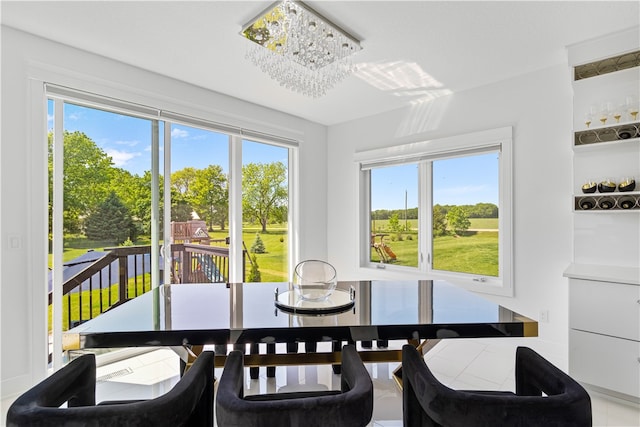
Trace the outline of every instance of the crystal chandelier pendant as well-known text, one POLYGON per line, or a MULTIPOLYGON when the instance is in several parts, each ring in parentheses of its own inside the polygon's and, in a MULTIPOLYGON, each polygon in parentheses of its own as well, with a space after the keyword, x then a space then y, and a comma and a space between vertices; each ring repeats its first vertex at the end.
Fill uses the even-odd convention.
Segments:
POLYGON ((245 26, 241 34, 254 43, 248 48, 247 57, 251 62, 272 78, 288 89, 316 98, 322 96, 346 77, 355 71, 355 67, 351 59, 353 54, 361 50, 360 41, 300 1, 284 0, 273 5, 245 26))

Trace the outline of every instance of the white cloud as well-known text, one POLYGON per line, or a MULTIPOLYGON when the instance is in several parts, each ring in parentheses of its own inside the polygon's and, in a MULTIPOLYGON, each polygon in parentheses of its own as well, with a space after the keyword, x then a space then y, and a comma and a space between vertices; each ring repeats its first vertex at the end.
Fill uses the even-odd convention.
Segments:
POLYGON ((128 140, 130 141, 125 140, 121 140, 119 141, 115 141, 114 144, 127 146, 130 147, 134 147, 140 143, 140 141, 136 140, 128 140))
POLYGON ((128 163, 127 162, 136 157, 138 157, 142 154, 138 152, 130 152, 122 151, 111 149, 104 150, 108 156, 111 157, 113 162, 116 167, 121 167, 128 163))
POLYGON ((188 131, 181 129, 180 129, 176 127, 171 132, 171 137, 176 139, 181 138, 185 138, 189 136, 189 135, 188 131))

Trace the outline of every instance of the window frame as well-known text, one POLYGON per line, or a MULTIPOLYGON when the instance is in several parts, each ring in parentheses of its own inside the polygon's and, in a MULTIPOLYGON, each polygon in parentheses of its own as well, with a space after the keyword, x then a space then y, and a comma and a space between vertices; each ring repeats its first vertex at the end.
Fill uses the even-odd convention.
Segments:
POLYGON ((503 296, 514 296, 513 275, 513 185, 512 126, 451 136, 359 152, 354 155, 359 174, 359 268, 368 274, 382 278, 390 276, 404 278, 426 277, 430 279, 443 279, 474 291, 503 296), (432 269, 432 214, 427 214, 433 210, 432 183, 432 162, 436 160, 490 152, 497 151, 500 157, 499 167, 499 273, 497 277, 432 269), (417 163, 419 167, 418 194, 419 192, 418 211, 419 234, 418 239, 418 268, 390 265, 370 261, 370 240, 371 230, 370 211, 371 193, 370 170, 377 167, 405 164, 417 163))

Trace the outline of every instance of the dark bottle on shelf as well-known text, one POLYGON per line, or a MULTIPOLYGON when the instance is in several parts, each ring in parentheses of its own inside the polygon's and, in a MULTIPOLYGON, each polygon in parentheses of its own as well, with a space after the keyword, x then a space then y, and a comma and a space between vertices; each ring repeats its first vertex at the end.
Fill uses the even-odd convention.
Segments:
POLYGON ((618 205, 623 209, 630 209, 634 207, 636 203, 636 201, 633 197, 629 196, 624 196, 626 197, 621 197, 618 201, 618 205))
POLYGON ((583 210, 588 210, 592 209, 596 206, 596 202, 594 198, 592 197, 584 197, 580 199, 579 198, 578 204, 579 208, 583 210))
POLYGON ((609 197, 604 197, 599 200, 598 205, 601 209, 606 209, 604 210, 612 209, 615 205, 615 201, 613 198, 609 197))

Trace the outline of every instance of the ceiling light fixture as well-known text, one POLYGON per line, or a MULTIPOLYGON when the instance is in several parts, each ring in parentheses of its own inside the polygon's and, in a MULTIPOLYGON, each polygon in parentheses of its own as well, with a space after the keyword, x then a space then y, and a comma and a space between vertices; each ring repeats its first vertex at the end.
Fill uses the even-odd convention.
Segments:
POLYGON ((356 70, 350 57, 361 49, 360 41, 300 1, 286 0, 274 4, 245 26, 240 34, 252 42, 248 49, 247 58, 272 78, 288 89, 316 98, 322 96, 336 84, 356 70))

